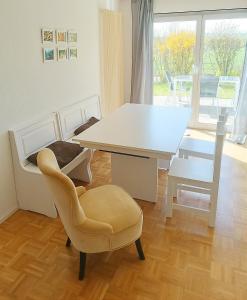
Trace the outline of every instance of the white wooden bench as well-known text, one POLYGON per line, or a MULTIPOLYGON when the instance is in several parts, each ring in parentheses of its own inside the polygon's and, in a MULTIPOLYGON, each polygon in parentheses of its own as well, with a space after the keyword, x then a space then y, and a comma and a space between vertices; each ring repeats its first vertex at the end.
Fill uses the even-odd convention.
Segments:
MULTIPOLYGON (((20 125, 14 128, 9 131, 13 159, 17 200, 21 209, 37 212, 55 218, 57 214, 53 201, 53 197, 47 188, 45 181, 38 167, 29 162, 27 158, 32 154, 54 142, 60 140, 70 141, 73 135, 73 131, 80 125, 84 123, 93 115, 100 117, 100 105, 98 96, 94 96, 67 107, 58 112, 48 115, 40 117, 20 125)), ((86 182, 90 182, 92 178, 90 168, 90 163, 92 150, 85 148, 74 160, 62 168, 62 172, 69 175, 72 178, 78 179, 86 182)))

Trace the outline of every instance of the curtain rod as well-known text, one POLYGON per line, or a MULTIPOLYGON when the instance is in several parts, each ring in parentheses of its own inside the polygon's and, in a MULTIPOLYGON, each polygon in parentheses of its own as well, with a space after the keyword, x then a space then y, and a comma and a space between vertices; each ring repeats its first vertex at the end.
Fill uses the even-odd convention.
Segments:
POLYGON ((207 10, 203 10, 187 11, 174 12, 158 13, 154 13, 155 16, 159 16, 160 14, 160 16, 174 14, 185 14, 183 13, 189 14, 202 13, 219 12, 224 12, 235 11, 239 12, 243 11, 247 11, 247 7, 245 8, 239 8, 225 9, 221 9, 207 10))

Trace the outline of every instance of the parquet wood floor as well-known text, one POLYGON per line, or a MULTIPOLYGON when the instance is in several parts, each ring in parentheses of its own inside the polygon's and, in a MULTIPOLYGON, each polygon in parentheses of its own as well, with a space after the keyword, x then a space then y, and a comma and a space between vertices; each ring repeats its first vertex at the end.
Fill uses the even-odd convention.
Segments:
MULTIPOLYGON (((247 149, 226 142, 222 167, 216 229, 208 229, 206 221, 187 212, 175 212, 173 218, 165 223, 162 208, 163 196, 166 185, 166 172, 160 170, 158 192, 159 198, 156 204, 139 201, 144 213, 144 223, 142 240, 146 258, 145 262, 138 260, 134 245, 114 252, 88 255, 88 260, 85 280, 81 282, 78 278, 79 257, 78 253, 73 247, 69 248, 65 247, 66 236, 59 219, 54 220, 41 215, 25 211, 18 211, 0 226, 0 300, 14 299, 41 300, 45 299, 60 300, 206 300, 247 300, 247 149)), ((91 187, 100 185, 110 182, 110 155, 105 153, 96 152, 92 164, 94 179, 91 187)), ((208 206, 208 199, 204 196, 181 193, 178 201, 188 202, 203 207, 208 206)), ((192 132, 206 139, 213 138, 209 133, 192 132)))

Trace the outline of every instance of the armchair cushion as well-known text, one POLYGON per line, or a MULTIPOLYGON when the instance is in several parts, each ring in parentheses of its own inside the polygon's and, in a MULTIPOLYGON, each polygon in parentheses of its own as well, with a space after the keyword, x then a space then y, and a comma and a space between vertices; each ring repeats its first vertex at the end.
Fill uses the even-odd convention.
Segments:
POLYGON ((74 132, 75 135, 77 135, 81 133, 92 126, 93 125, 99 121, 100 120, 94 117, 91 117, 86 123, 77 128, 74 132))
POLYGON ((86 217, 93 220, 111 225, 114 234, 130 227, 132 227, 138 223, 142 217, 142 211, 138 205, 124 190, 117 186, 111 185, 104 185, 106 186, 101 186, 88 191, 79 197, 80 204, 84 211, 86 217))
MULTIPOLYGON (((80 147, 80 145, 63 141, 57 141, 46 147, 53 151, 56 157, 59 167, 62 168, 68 164, 77 156, 82 152, 84 148, 80 147)), ((38 152, 36 152, 28 157, 27 160, 35 165, 37 165, 37 158, 38 152)))

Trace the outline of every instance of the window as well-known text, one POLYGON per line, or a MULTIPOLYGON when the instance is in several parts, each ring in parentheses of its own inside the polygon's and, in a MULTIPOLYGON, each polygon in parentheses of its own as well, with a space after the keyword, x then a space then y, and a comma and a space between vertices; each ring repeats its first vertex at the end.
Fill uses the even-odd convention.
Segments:
POLYGON ((247 12, 226 14, 225 13, 193 15, 181 14, 178 16, 166 15, 157 17, 154 24, 154 53, 153 57, 154 71, 154 105, 172 105, 191 106, 192 112, 191 125, 197 127, 212 129, 215 125, 221 108, 226 108, 229 114, 228 125, 232 126, 237 104, 247 41, 247 12))

